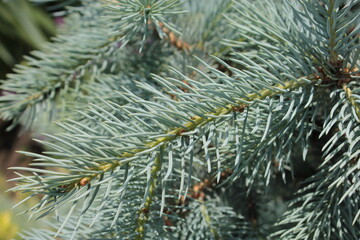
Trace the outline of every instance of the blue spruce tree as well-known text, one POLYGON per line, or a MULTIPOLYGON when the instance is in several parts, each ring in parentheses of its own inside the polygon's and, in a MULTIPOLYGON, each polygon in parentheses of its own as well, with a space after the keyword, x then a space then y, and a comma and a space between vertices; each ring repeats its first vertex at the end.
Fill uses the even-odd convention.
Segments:
POLYGON ((360 240, 360 160, 360 37, 360 0, 133 0, 83 0, 80 5, 68 8, 64 26, 59 35, 39 51, 35 51, 0 86, 5 94, 0 98, 0 114, 3 119, 35 129, 47 124, 45 137, 38 141, 48 149, 43 154, 23 153, 36 158, 30 167, 13 167, 19 176, 13 189, 28 194, 24 201, 35 198, 38 202, 27 211, 36 218, 51 216, 48 226, 22 233, 21 238, 38 240, 53 239, 252 239, 360 240))

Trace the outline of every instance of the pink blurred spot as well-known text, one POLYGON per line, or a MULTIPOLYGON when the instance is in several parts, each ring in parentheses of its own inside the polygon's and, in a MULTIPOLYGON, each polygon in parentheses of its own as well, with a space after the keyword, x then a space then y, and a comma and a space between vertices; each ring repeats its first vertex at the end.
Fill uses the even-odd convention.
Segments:
POLYGON ((55 17, 55 19, 54 20, 56 25, 60 25, 64 24, 64 20, 63 17, 55 17))

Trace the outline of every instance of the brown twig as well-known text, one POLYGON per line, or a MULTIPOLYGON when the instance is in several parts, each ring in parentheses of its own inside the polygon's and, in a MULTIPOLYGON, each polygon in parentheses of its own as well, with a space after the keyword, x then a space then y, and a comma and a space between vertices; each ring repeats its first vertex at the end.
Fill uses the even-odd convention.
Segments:
POLYGON ((165 34, 167 37, 165 38, 169 43, 177 48, 177 49, 181 50, 185 50, 189 51, 193 49, 193 47, 189 44, 183 40, 179 39, 175 34, 175 33, 165 26, 164 23, 160 22, 158 24, 161 29, 165 34))

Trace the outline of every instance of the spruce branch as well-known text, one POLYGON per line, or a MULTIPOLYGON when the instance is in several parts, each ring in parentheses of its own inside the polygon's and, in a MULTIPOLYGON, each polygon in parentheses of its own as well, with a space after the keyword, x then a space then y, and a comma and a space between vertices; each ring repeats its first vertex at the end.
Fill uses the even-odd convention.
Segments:
MULTIPOLYGON (((68 124, 63 124, 64 128, 76 134, 72 135, 66 134, 59 138, 54 136, 55 141, 61 141, 66 147, 48 145, 57 150, 60 156, 70 159, 71 164, 64 166, 61 159, 43 157, 45 166, 48 159, 60 167, 70 170, 71 174, 65 175, 59 182, 48 176, 35 177, 41 186, 34 186, 32 181, 27 187, 32 187, 34 197, 39 192, 49 191, 50 194, 44 197, 40 205, 36 206, 36 211, 41 211, 42 207, 55 196, 59 197, 54 203, 49 205, 44 209, 46 215, 59 207, 56 201, 68 202, 71 198, 80 199, 84 196, 92 196, 86 206, 91 206, 100 185, 104 181, 109 181, 115 177, 112 173, 120 171, 120 176, 127 167, 127 163, 134 165, 141 159, 148 159, 148 154, 157 150, 163 145, 167 145, 183 136, 193 136, 200 130, 199 137, 202 138, 205 151, 207 151, 210 142, 217 129, 211 130, 208 136, 202 128, 208 127, 221 118, 228 118, 231 112, 235 117, 237 112, 247 113, 250 105, 255 104, 257 109, 262 108, 269 112, 268 100, 272 97, 279 95, 279 107, 286 106, 279 116, 285 114, 285 119, 294 120, 295 115, 291 113, 294 101, 288 105, 282 99, 282 95, 290 95, 303 87, 314 85, 317 81, 313 74, 306 77, 298 77, 299 73, 309 73, 308 69, 301 69, 304 63, 294 64, 293 58, 267 48, 263 46, 263 55, 257 58, 255 62, 244 54, 234 54, 233 61, 245 66, 246 70, 242 71, 223 62, 220 62, 233 72, 232 78, 205 64, 211 74, 206 74, 197 68, 193 68, 206 84, 192 80, 179 73, 181 80, 185 79, 191 84, 192 88, 182 82, 172 78, 166 79, 156 76, 154 80, 161 86, 167 89, 169 94, 175 94, 180 101, 169 101, 167 96, 148 84, 139 85, 144 89, 161 99, 162 105, 155 104, 150 101, 146 101, 125 89, 121 90, 121 96, 130 103, 123 106, 111 103, 107 103, 112 110, 119 113, 121 120, 105 109, 95 106, 91 112, 95 117, 84 114, 89 120, 95 119, 96 129, 89 132, 88 127, 79 122, 72 126, 68 124), (175 85, 179 85, 189 90, 188 94, 182 91, 175 85), (121 143, 109 140, 109 136, 121 139, 121 143), (216 83, 220 78, 225 84, 216 83), (182 125, 179 119, 187 121, 182 125), (278 65, 279 59, 283 60, 282 64, 278 65), (225 91, 219 92, 219 86, 225 91), (150 113, 150 119, 141 119, 144 117, 148 118, 150 113), (93 143, 99 144, 94 148, 93 143), (104 136, 97 136, 102 132, 104 136), (176 103, 177 107, 172 106, 176 103), (185 110, 189 113, 184 114, 185 110)), ((249 138, 250 145, 256 145, 258 141, 269 139, 268 133, 272 127, 271 118, 263 119, 266 124, 256 127, 261 129, 255 138, 249 138)), ((190 169, 192 166, 193 144, 191 139, 186 151, 190 152, 190 169)), ((240 163, 242 148, 236 147, 236 166, 240 163)), ((163 179, 170 176, 174 161, 169 157, 169 170, 163 179)), ((270 155, 262 152, 263 144, 251 156, 263 154, 270 155)), ((238 124, 234 124, 232 131, 239 138, 238 124)), ((206 159, 208 167, 211 172, 211 163, 208 153, 206 159)), ((262 163, 262 161, 254 163, 257 172, 262 163)), ((26 168, 17 168, 23 170, 34 172, 39 171, 26 168)), ((13 189, 20 190, 27 188, 23 185, 13 189)), ((138 167, 135 172, 142 172, 144 168, 138 167)), ((160 205, 164 206, 164 192, 160 205)), ((224 138, 224 146, 228 140, 224 138)), ((284 149, 278 148, 279 153, 284 149)), ((248 158, 246 163, 251 165, 248 158)), ((270 102, 270 112, 272 107, 270 102)))
MULTIPOLYGON (((24 153, 37 159, 29 167, 12 168, 18 171, 31 172, 30 176, 18 172, 18 185, 12 190, 30 193, 25 201, 37 196, 43 197, 28 211, 42 217, 64 207, 69 210, 58 218, 53 235, 66 239, 180 239, 267 238, 276 217, 281 216, 273 236, 283 239, 357 239, 359 230, 359 148, 360 144, 358 64, 359 60, 359 27, 349 31, 360 17, 354 9, 359 1, 332 0, 324 1, 309 0, 295 1, 215 1, 202 0, 185 2, 172 0, 111 0, 102 2, 112 14, 102 16, 114 24, 112 29, 121 29, 114 33, 104 30, 109 36, 131 32, 127 46, 123 48, 121 61, 111 54, 115 62, 121 63, 121 68, 97 75, 91 69, 87 73, 90 78, 95 76, 101 84, 104 76, 114 79, 114 86, 100 85, 99 94, 107 86, 118 91, 109 97, 101 97, 77 112, 81 117, 59 122, 62 133, 45 135, 47 140, 39 140, 50 150, 42 154, 24 153), (288 186, 285 193, 268 195, 283 208, 266 212, 271 204, 261 202, 254 193, 278 190, 280 178, 288 186), (159 57, 177 67, 150 66, 159 57), (194 13, 188 18, 178 16, 180 4, 194 13), (182 26, 185 34, 180 38, 169 22, 182 26), (135 48, 142 50, 150 58, 133 58, 135 48), (313 145, 322 145, 322 158, 311 152, 313 145), (284 200, 300 187, 286 211, 284 200), (310 165, 305 177, 298 177, 299 171, 305 163, 310 165), (261 218, 270 213, 274 215, 268 227, 261 218), (159 47, 174 54, 166 56, 155 50, 159 47), (188 52, 195 52, 201 56, 189 59, 188 52), (150 35, 151 26, 155 26, 158 36, 150 35), (237 191, 236 195, 227 196, 227 189, 237 191), (214 27, 227 20, 231 27, 223 25, 214 27), (208 52, 216 52, 215 57, 209 58, 208 52), (298 181, 306 178, 306 182, 299 186, 298 181), (175 16, 170 20, 166 18, 167 13, 175 16), (230 174, 225 179, 221 178, 226 171, 230 174), (314 140, 319 129, 320 140, 314 140), (145 60, 139 64, 128 63, 140 60, 145 60), (256 208, 256 216, 248 213, 256 208), (250 224, 259 234, 253 234, 250 224), (236 205, 233 199, 241 199, 236 205)), ((45 233, 40 229, 33 236, 40 236, 45 233)), ((94 23, 95 29, 102 27, 94 23)))
MULTIPOLYGON (((125 147, 122 155, 115 155, 116 151, 111 150, 112 157, 102 157, 92 156, 97 150, 103 155, 106 148, 102 149, 98 147, 94 149, 81 139, 82 135, 75 135, 79 142, 79 147, 75 147, 70 151, 57 146, 51 146, 58 149, 59 153, 66 158, 70 158, 73 163, 69 165, 64 165, 63 159, 55 159, 51 157, 39 156, 39 161, 45 160, 45 162, 36 164, 37 166, 48 165, 47 161, 51 161, 61 168, 68 169, 71 173, 58 174, 59 178, 50 177, 56 172, 52 171, 28 168, 13 168, 16 170, 23 170, 33 172, 34 176, 23 179, 21 174, 20 179, 14 179, 29 183, 17 186, 12 190, 22 190, 32 188, 32 197, 40 193, 46 194, 40 204, 31 209, 34 213, 45 211, 42 215, 47 215, 71 199, 82 199, 85 195, 88 200, 83 207, 85 215, 87 208, 92 205, 99 192, 99 188, 104 181, 110 183, 110 179, 118 178, 118 174, 123 175, 123 171, 128 169, 128 164, 132 165, 137 165, 140 159, 148 159, 149 153, 158 151, 162 146, 168 145, 180 137, 188 134, 192 135, 191 131, 201 126, 205 126, 220 117, 225 116, 232 112, 244 112, 245 108, 250 107, 252 102, 263 100, 270 96, 274 96, 284 94, 304 86, 315 84, 315 82, 302 78, 296 81, 288 81, 278 85, 257 91, 253 94, 248 94, 246 98, 238 99, 238 105, 226 105, 226 107, 220 107, 209 113, 204 113, 191 121, 186 123, 172 131, 166 133, 164 137, 155 137, 155 140, 149 141, 142 148, 130 147, 130 149, 125 147), (40 176, 35 173, 41 173, 50 174, 47 176, 40 176), (73 150, 81 152, 74 155, 73 150), (89 162, 90 158, 96 160, 95 162, 89 162), (245 101, 249 106, 244 105, 245 101), (37 181, 41 185, 36 185, 37 181)), ((139 216, 137 232, 141 235, 144 228, 142 224, 146 224, 146 216, 148 211, 142 208, 135 210, 139 216)), ((70 147, 72 144, 66 142, 74 137, 64 135, 63 139, 56 137, 55 139, 59 140, 70 147)), ((150 184, 147 188, 147 192, 150 193, 154 182, 152 173, 149 180, 150 184)), ((103 140, 97 137, 94 140, 102 145, 107 145, 108 140, 103 140)), ((165 199, 162 196, 161 205, 161 209, 163 209, 165 199)), ((171 170, 173 167, 169 157, 169 169, 171 170)), ((138 172, 143 172, 143 166, 135 171, 138 172)), ((135 132, 135 136, 143 133, 135 132)), ((162 178, 163 182, 168 175, 162 178)), ((124 185, 124 189, 129 188, 124 185)), ((89 135, 84 136, 88 139, 89 135)), ((68 223, 65 220, 63 224, 68 223)), ((78 122, 77 125, 82 126, 78 122)), ((65 128, 69 129, 65 124, 65 128)))
POLYGON ((226 115, 232 112, 244 112, 247 107, 250 107, 252 102, 254 102, 290 91, 309 84, 314 84, 306 78, 301 78, 297 80, 288 81, 270 88, 260 90, 255 93, 249 94, 244 98, 237 100, 237 105, 233 104, 230 104, 225 107, 221 107, 207 113, 203 113, 203 116, 195 116, 191 117, 191 121, 182 124, 182 126, 168 132, 164 133, 165 136, 146 143, 143 147, 137 149, 133 149, 129 152, 125 152, 118 156, 119 160, 112 163, 108 163, 87 169, 86 171, 92 173, 92 174, 82 178, 66 186, 68 190, 80 186, 85 186, 94 178, 96 178, 105 173, 112 171, 116 168, 130 161, 135 157, 142 154, 144 151, 146 153, 170 142, 187 132, 191 132, 201 125, 205 125, 217 119, 219 116, 226 115))
MULTIPOLYGON (((330 135, 328 140, 324 145, 322 149, 323 153, 323 160, 316 174, 308 179, 304 183, 304 187, 297 193, 297 197, 291 203, 290 208, 279 223, 283 230, 277 232, 275 236, 287 239, 316 239, 321 235, 323 239, 331 239, 336 238, 353 240, 358 238, 359 205, 358 201, 359 191, 359 171, 358 164, 360 152, 358 150, 360 127, 356 112, 351 100, 351 90, 344 83, 344 89, 334 89, 330 95, 334 104, 328 114, 319 137, 330 135), (337 229, 336 233, 331 233, 335 227, 337 229), (291 230, 284 230, 290 226, 291 230)), ((354 89, 358 89, 358 84, 355 82, 350 82, 354 89)))
MULTIPOLYGON (((79 82, 87 82, 89 73, 95 74, 99 69, 94 72, 88 69, 96 65, 103 65, 105 56, 109 56, 113 51, 117 49, 118 42, 123 37, 123 33, 116 35, 110 37, 108 32, 104 29, 101 33, 95 32, 96 24, 93 24, 85 28, 81 29, 79 33, 73 36, 59 37, 52 43, 48 44, 45 49, 46 54, 39 52, 34 52, 32 57, 27 58, 28 62, 28 66, 18 66, 17 74, 9 75, 10 80, 5 82, 1 87, 3 91, 9 93, 1 98, 2 117, 8 120, 15 119, 14 124, 18 123, 22 117, 29 118, 27 124, 30 126, 36 115, 37 106, 41 104, 46 108, 51 109, 50 104, 60 93, 65 91, 69 88, 77 88, 79 82), (48 71, 40 74, 35 70, 43 66, 47 66, 48 71), (81 49, 76 45, 81 38, 85 43, 81 49), (59 54, 66 58, 59 62, 58 59, 59 54), (57 69, 51 69, 52 66, 57 66, 57 69), (33 79, 36 79, 35 83, 33 79)), ((102 14, 98 12, 95 14, 102 14)))
POLYGON ((130 159, 143 152, 148 152, 149 150, 156 149, 160 146, 164 145, 171 141, 173 141, 184 133, 189 132, 195 130, 198 126, 207 124, 217 119, 217 117, 222 115, 226 115, 232 112, 241 112, 245 111, 245 108, 250 107, 252 102, 265 99, 265 98, 270 97, 305 86, 313 83, 305 78, 301 78, 296 81, 288 81, 273 87, 272 89, 264 89, 252 94, 248 94, 247 97, 240 100, 238 100, 238 105, 232 105, 230 104, 225 107, 215 109, 215 111, 204 114, 204 117, 197 116, 191 117, 191 121, 184 124, 183 123, 183 127, 179 127, 164 134, 166 136, 157 139, 153 141, 146 143, 144 147, 137 149, 131 149, 131 152, 126 152, 119 156, 120 161, 118 162, 101 165, 95 168, 90 168, 89 171, 95 171, 99 173, 97 173, 79 180, 79 184, 74 183, 70 186, 74 187, 79 185, 84 186, 80 183, 84 182, 88 183, 88 181, 116 168, 128 161, 130 161, 125 159, 130 157, 130 159))
POLYGON ((142 33, 142 50, 148 33, 148 20, 166 23, 165 14, 178 14, 183 12, 175 10, 181 3, 177 0, 169 0, 165 1, 151 0, 149 9, 140 1, 135 4, 131 4, 127 1, 123 1, 115 6, 113 1, 104 1, 102 5, 98 2, 85 4, 79 11, 83 15, 81 24, 76 28, 77 34, 55 38, 53 43, 48 43, 43 52, 34 52, 32 57, 27 57, 27 65, 17 67, 17 74, 9 74, 9 81, 4 82, 0 88, 7 94, 0 97, 0 106, 2 119, 13 120, 13 127, 20 122, 26 123, 27 128, 31 126, 33 121, 38 117, 40 109, 44 112, 51 111, 50 116, 54 114, 59 103, 59 98, 67 95, 76 94, 91 95, 91 91, 85 87, 94 81, 106 85, 107 83, 97 76, 104 72, 108 72, 116 66, 115 54, 125 47, 129 41, 134 41, 135 38, 141 38, 138 33, 142 33), (92 22, 86 22, 88 18, 86 10, 88 7, 96 9, 92 14, 92 22), (36 70, 43 67, 47 70, 40 74, 36 70), (83 42, 82 47, 78 46, 79 41, 83 42), (64 57, 59 61, 59 55, 64 57), (144 28, 143 21, 146 23, 144 28))

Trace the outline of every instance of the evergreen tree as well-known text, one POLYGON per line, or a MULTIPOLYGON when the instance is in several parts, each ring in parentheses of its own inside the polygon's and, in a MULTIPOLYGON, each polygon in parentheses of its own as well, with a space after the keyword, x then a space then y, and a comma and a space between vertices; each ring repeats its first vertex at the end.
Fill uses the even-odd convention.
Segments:
POLYGON ((20 183, 11 190, 28 193, 24 201, 35 197, 39 202, 28 211, 35 217, 54 216, 48 227, 23 233, 23 239, 301 239, 360 239, 359 189, 360 185, 360 83, 359 0, 252 0, 115 0, 85 1, 79 6, 70 8, 61 34, 39 51, 33 52, 24 65, 19 65, 1 86, 4 94, 0 99, 1 118, 29 128, 42 125, 50 119, 56 120, 56 127, 50 124, 41 143, 49 149, 44 154, 23 153, 36 158, 29 168, 14 168, 19 177, 13 180, 20 183))

